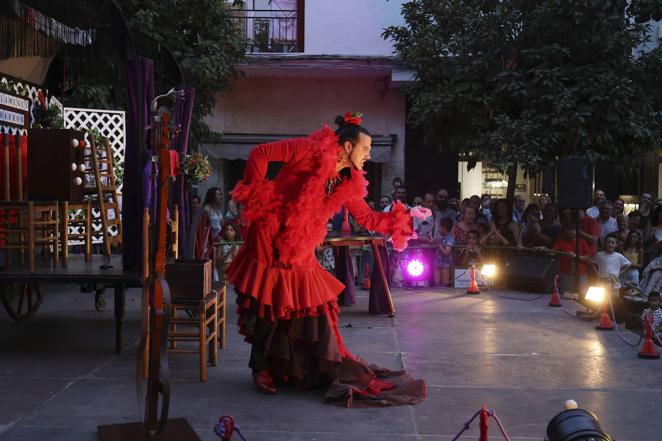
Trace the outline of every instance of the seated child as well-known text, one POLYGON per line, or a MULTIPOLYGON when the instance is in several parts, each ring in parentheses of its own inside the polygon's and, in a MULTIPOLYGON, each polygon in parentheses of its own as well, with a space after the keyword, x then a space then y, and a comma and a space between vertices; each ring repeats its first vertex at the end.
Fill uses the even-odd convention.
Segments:
POLYGON ((435 285, 449 286, 451 272, 453 265, 453 259, 452 252, 454 244, 454 237, 450 232, 453 226, 452 220, 443 217, 439 222, 438 235, 439 236, 435 241, 438 248, 436 251, 435 260, 435 285))
MULTIPOLYGON (((559 275, 559 290, 566 298, 572 291, 572 276, 574 269, 576 254, 576 224, 572 222, 565 222, 557 239, 553 245, 551 250, 565 253, 560 256, 559 263, 560 274, 559 275)), ((588 291, 588 279, 586 262, 590 260, 589 253, 589 247, 586 241, 580 237, 579 242, 579 256, 580 260, 579 267, 579 289, 582 296, 588 291)))
POLYGON ((469 267, 474 265, 478 266, 482 265, 483 258, 479 243, 480 234, 479 231, 474 229, 475 230, 470 230, 467 234, 468 243, 462 251, 461 258, 461 265, 465 267, 469 267))
POLYGON ((232 223, 228 223, 222 227, 221 234, 221 243, 218 255, 218 259, 217 261, 220 268, 220 274, 221 280, 225 280, 225 274, 224 272, 236 255, 241 245, 235 242, 237 242, 241 240, 237 226, 232 223))
POLYGON ((649 307, 645 309, 642 314, 642 321, 645 321, 649 315, 652 316, 653 323, 654 337, 655 342, 659 345, 662 344, 660 341, 660 334, 662 334, 662 309, 660 306, 660 293, 656 291, 651 291, 648 296, 649 307))
POLYGON ((605 238, 604 246, 604 250, 597 253, 591 261, 600 278, 608 280, 615 291, 621 289, 620 278, 621 274, 625 272, 631 266, 631 262, 620 253, 616 252, 617 243, 616 238, 611 236, 605 238))

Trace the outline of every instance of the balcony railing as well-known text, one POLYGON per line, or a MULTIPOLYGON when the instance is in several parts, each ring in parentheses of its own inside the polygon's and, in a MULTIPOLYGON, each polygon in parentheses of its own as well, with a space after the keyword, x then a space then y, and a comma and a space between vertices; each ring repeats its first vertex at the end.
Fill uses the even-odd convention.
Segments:
POLYGON ((269 2, 261 1, 267 6, 271 6, 271 9, 255 9, 257 1, 242 3, 242 7, 232 7, 232 18, 246 42, 246 53, 282 53, 303 52, 303 0, 273 0, 269 2))

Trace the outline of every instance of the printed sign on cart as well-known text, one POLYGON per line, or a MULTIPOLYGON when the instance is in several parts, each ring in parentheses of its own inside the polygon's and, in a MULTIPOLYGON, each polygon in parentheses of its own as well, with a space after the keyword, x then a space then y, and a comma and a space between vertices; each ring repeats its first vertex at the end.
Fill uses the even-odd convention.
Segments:
POLYGON ((29 125, 29 111, 30 103, 28 99, 12 94, 4 92, 0 92, 0 125, 5 125, 27 129, 29 125))

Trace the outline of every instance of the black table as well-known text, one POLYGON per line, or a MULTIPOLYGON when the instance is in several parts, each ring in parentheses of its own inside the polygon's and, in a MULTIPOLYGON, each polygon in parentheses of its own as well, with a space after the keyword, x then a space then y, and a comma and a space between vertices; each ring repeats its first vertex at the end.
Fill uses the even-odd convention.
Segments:
POLYGON ((27 270, 27 266, 13 266, 0 269, 0 284, 15 283, 63 283, 112 285, 114 289, 114 314, 116 325, 116 353, 120 353, 122 349, 122 328, 125 312, 125 294, 127 288, 142 286, 141 273, 122 270, 122 256, 113 254, 109 259, 101 255, 93 255, 92 261, 86 262, 83 255, 71 255, 67 266, 53 266, 51 260, 45 261, 37 258, 35 271, 31 273, 27 270), (101 268, 101 266, 111 266, 108 268, 101 268))

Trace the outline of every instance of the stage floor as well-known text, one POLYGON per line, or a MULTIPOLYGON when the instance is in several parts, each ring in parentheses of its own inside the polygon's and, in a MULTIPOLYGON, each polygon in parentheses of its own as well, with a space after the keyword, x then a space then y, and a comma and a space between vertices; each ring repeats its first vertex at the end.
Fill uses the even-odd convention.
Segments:
MULTIPOLYGON (((563 308, 546 307, 550 297, 502 291, 469 296, 458 290, 393 290, 397 313, 395 319, 367 314, 367 292, 358 290, 358 305, 341 308, 341 332, 349 349, 357 355, 391 369, 406 369, 414 376, 427 380, 427 399, 418 406, 354 410, 322 404, 323 391, 282 390, 278 396, 263 396, 253 390, 247 364, 250 348, 236 332, 234 308, 229 307, 227 349, 219 351, 219 366, 208 370, 208 383, 198 383, 197 356, 171 353, 172 390, 171 417, 186 417, 204 441, 218 440, 211 428, 220 415, 230 415, 240 424, 247 441, 338 441, 451 440, 482 403, 497 412, 513 440, 543 440, 547 423, 570 397, 599 417, 604 429, 619 441, 660 441, 662 420, 657 418, 662 390, 662 360, 638 360, 636 351, 621 342, 615 332, 596 332, 594 324, 573 318, 577 306, 565 299, 563 308), (528 303, 498 296, 534 299, 528 303)), ((47 295, 39 312, 31 320, 16 325, 0 310, 0 441, 22 441, 44 439, 51 441, 97 440, 96 426, 137 420, 134 374, 139 327, 139 289, 128 290, 125 327, 126 349, 116 356, 112 350, 113 312, 95 312, 92 298, 78 293, 76 286, 62 285, 47 295)), ((462 439, 478 439, 476 422, 462 439)), ((491 422, 490 439, 502 439, 491 422)), ((234 293, 228 292, 228 302, 234 302, 234 293)), ((625 338, 637 340, 629 331, 625 338)))

